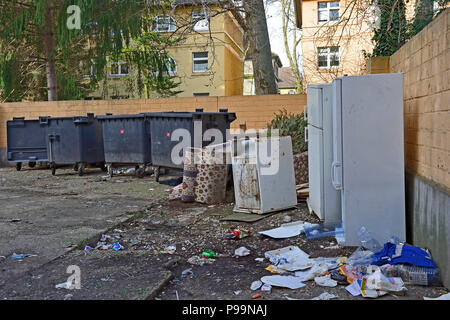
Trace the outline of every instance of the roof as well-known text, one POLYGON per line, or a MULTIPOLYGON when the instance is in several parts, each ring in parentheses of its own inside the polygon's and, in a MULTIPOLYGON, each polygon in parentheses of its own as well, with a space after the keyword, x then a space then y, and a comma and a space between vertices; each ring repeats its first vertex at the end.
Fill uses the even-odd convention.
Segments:
POLYGON ((278 81, 278 86, 280 89, 285 88, 296 88, 297 86, 295 77, 290 67, 281 67, 283 68, 279 68, 278 73, 279 83, 278 81))

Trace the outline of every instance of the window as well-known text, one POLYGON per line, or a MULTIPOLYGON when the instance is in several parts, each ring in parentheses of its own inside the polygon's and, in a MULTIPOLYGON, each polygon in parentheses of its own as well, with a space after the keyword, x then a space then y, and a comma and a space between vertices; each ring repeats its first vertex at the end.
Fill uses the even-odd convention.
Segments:
POLYGON ((193 29, 196 31, 202 31, 209 30, 209 19, 207 14, 205 10, 201 10, 203 11, 193 11, 192 14, 192 19, 195 24, 193 29))
POLYGON ((170 16, 166 15, 161 15, 156 17, 154 31, 159 32, 174 32, 176 29, 176 23, 174 19, 170 16))
POLYGON ((337 21, 339 20, 339 1, 334 1, 336 2, 318 2, 318 21, 320 22, 337 21))
POLYGON ((209 93, 195 93, 193 94, 195 98, 196 97, 209 96, 209 93))
POLYGON ((177 66, 175 60, 171 57, 170 56, 167 62, 167 71, 169 74, 173 74, 177 72, 177 66))
POLYGON ((318 67, 324 69, 328 68, 339 67, 340 61, 339 47, 325 47, 321 48, 318 48, 318 67))
POLYGON ((82 62, 81 66, 82 72, 84 78, 90 78, 94 76, 94 66, 93 62, 89 63, 90 62, 82 62))
POLYGON ((193 72, 207 72, 208 70, 208 52, 200 52, 196 53, 193 53, 193 72))
POLYGON ((126 76, 129 74, 129 70, 128 63, 124 62, 114 62, 110 63, 110 65, 111 70, 110 71, 110 76, 115 77, 126 76))
POLYGON ((296 90, 291 89, 291 90, 288 91, 288 94, 296 94, 296 90))

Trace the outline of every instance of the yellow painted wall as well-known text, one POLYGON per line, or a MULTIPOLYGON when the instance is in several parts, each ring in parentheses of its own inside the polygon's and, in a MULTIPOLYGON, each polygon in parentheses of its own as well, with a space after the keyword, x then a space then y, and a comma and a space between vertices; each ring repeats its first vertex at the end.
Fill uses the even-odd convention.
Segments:
MULTIPOLYGON (((243 69, 243 31, 232 18, 230 12, 214 16, 210 21, 210 30, 193 32, 186 34, 185 39, 176 46, 168 49, 168 53, 177 63, 176 81, 181 83, 177 90, 183 90, 178 97, 191 97, 196 93, 207 93, 211 96, 241 95, 243 91, 242 79, 243 69), (208 51, 209 63, 209 71, 204 73, 193 73, 192 54, 196 52, 205 52, 208 51)), ((128 90, 125 78, 108 78, 108 87, 112 88, 108 95, 128 96, 132 98, 141 98, 136 91, 128 90)), ((200 9, 201 7, 186 6, 177 8, 174 17, 178 25, 182 25, 191 19, 192 11, 200 9)), ((102 86, 89 96, 102 97, 102 86)), ((130 79, 135 79, 136 71, 131 66, 130 79)), ((157 97, 153 93, 150 98, 157 97)))

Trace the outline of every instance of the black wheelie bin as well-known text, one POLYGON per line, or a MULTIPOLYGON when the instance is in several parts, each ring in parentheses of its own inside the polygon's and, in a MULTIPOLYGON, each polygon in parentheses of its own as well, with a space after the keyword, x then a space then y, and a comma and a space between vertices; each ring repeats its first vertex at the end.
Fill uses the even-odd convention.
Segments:
POLYGON ((47 143, 48 141, 49 160, 53 175, 55 175, 57 165, 73 165, 75 170, 82 177, 84 170, 87 166, 94 166, 106 171, 105 165, 102 129, 101 123, 96 119, 92 113, 88 113, 87 116, 63 117, 48 117, 47 143))
POLYGON ((7 121, 7 160, 16 164, 16 168, 19 172, 22 167, 22 163, 27 162, 29 167, 34 168, 37 162, 48 162, 48 155, 46 139, 47 125, 47 117, 40 117, 39 120, 25 120, 24 117, 17 117, 7 121))
POLYGON ((144 177, 146 168, 151 162, 150 124, 148 118, 143 114, 138 114, 116 115, 109 114, 95 117, 102 123, 105 161, 107 167, 108 173, 112 178, 115 166, 134 166, 137 177, 144 177))
MULTIPOLYGON (((159 181, 160 168, 179 169, 183 170, 183 162, 178 160, 182 159, 184 149, 178 148, 182 138, 172 137, 176 129, 186 129, 190 136, 188 141, 183 141, 186 147, 197 147, 194 142, 194 127, 201 129, 201 148, 210 144, 217 144, 226 142, 227 136, 227 131, 230 127, 230 123, 236 119, 235 113, 231 113, 226 109, 220 109, 219 112, 203 112, 203 109, 196 109, 196 112, 168 112, 144 113, 150 120, 151 144, 151 163, 155 170, 156 181, 159 181), (221 138, 214 137, 211 142, 205 134, 210 129, 217 129, 221 134, 221 138), (172 155, 173 151, 178 159, 175 163, 172 155)), ((215 131, 209 131, 214 135, 215 131)))

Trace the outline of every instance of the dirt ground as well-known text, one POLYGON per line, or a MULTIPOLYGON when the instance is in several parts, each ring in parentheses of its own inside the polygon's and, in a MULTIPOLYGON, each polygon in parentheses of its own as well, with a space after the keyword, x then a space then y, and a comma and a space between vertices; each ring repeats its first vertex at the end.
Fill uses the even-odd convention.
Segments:
MULTIPOLYGON (((308 240, 304 235, 280 240, 269 238, 257 232, 280 226, 288 215, 292 221, 300 220, 318 224, 317 218, 309 213, 305 203, 299 204, 297 208, 266 216, 261 220, 250 223, 220 220, 233 212, 232 191, 226 203, 210 206, 201 204, 167 200, 168 185, 156 183, 150 174, 142 179, 131 176, 119 176, 105 180, 103 172, 94 170, 81 178, 69 169, 59 170, 54 178, 48 170, 30 170, 18 172, 13 168, 2 168, 0 172, 0 228, 5 231, 0 237, 4 244, 7 240, 8 246, 0 246, 0 264, 0 299, 11 300, 31 299, 68 300, 120 299, 185 300, 251 300, 254 294, 262 294, 260 300, 311 299, 325 292, 336 295, 338 300, 360 300, 365 298, 351 296, 342 284, 332 288, 316 286, 314 281, 305 282, 306 286, 296 290, 273 287, 270 293, 250 289, 250 283, 272 273, 264 269, 271 264, 267 260, 259 261, 254 259, 264 257, 265 252, 295 244, 312 257, 328 257, 349 256, 356 248, 352 247, 326 248, 337 244, 333 237, 308 240), (56 238, 54 230, 47 235, 58 243, 37 257, 25 257, 22 261, 9 259, 11 254, 28 248, 10 248, 24 242, 17 240, 26 230, 28 242, 45 241, 46 235, 35 224, 42 225, 45 230, 62 229, 72 230, 72 240, 56 238), (56 207, 50 219, 57 219, 56 213, 76 211, 81 207, 89 212, 90 221, 86 216, 69 214, 61 216, 57 227, 45 225, 45 217, 36 214, 36 203, 50 211, 56 207), (71 274, 68 269, 72 265, 80 270, 80 289, 56 289, 56 285, 64 283, 71 274), (195 265, 188 263, 189 258, 201 255, 204 249, 209 249, 220 255, 211 264, 195 265), (252 231, 252 236, 239 240, 224 239, 224 233, 233 227, 243 227, 252 231), (86 246, 95 247, 103 235, 109 236, 108 243, 119 242, 123 250, 85 250, 86 246), (234 250, 243 246, 250 250, 250 256, 234 257, 234 250), (168 252, 169 245, 177 248, 174 252, 168 252), (93 229, 83 235, 83 227, 93 229)), ((448 292, 446 288, 407 285, 406 296, 385 295, 377 300, 421 300, 425 297, 436 297, 448 292)), ((163 176, 160 181, 175 177, 163 176)), ((33 248, 40 248, 38 243, 33 248)))

